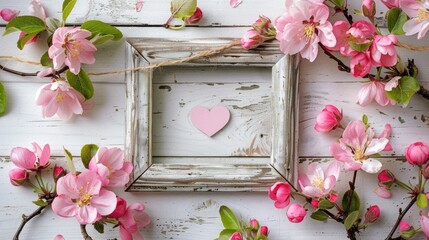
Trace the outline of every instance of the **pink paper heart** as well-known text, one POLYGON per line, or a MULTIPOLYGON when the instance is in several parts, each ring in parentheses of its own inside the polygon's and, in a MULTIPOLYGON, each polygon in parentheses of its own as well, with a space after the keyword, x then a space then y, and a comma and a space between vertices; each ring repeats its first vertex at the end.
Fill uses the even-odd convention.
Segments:
POLYGON ((214 107, 210 110, 204 107, 200 106, 194 107, 191 111, 191 121, 195 127, 205 134, 210 137, 214 135, 226 126, 229 121, 230 117, 230 113, 228 109, 221 105, 219 105, 214 107))

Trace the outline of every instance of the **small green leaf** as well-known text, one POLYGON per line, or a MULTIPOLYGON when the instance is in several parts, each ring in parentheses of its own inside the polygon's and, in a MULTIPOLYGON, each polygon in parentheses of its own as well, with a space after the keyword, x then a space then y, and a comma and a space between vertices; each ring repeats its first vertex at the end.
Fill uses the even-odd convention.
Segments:
POLYGON ((416 204, 419 208, 423 209, 427 207, 428 203, 428 201, 425 194, 424 193, 420 193, 417 197, 416 204))
POLYGON ((170 10, 173 17, 183 20, 190 17, 195 13, 197 6, 197 0, 172 0, 170 10))
POLYGON ((362 117, 362 121, 366 126, 368 123, 368 119, 367 115, 364 114, 362 117))
POLYGON ((415 78, 408 76, 404 76, 399 80, 399 84, 397 87, 392 89, 392 91, 386 91, 387 96, 391 99, 395 100, 398 104, 404 107, 406 107, 414 94, 418 92, 420 90, 420 86, 418 82, 415 78))
POLYGON ((337 7, 341 8, 341 10, 344 6, 344 0, 331 0, 332 3, 337 7))
POLYGON ((66 73, 67 78, 68 82, 70 85, 72 87, 82 94, 85 98, 85 99, 89 99, 93 97, 94 91, 93 85, 87 73, 81 67, 79 74, 77 75, 73 74, 69 69, 66 73))
POLYGON ((310 217, 315 220, 320 221, 324 221, 328 220, 329 217, 328 214, 323 211, 319 209, 315 211, 311 214, 311 216, 310 217))
POLYGON ((103 224, 98 221, 93 224, 95 230, 101 234, 105 233, 104 232, 104 224, 103 224))
POLYGON ((61 23, 59 19, 51 17, 49 17, 45 19, 46 27, 47 25, 47 30, 52 33, 54 33, 56 29, 57 29, 61 27, 61 23))
POLYGON ((5 89, 2 83, 0 81, 0 115, 2 115, 6 112, 7 106, 7 96, 5 90, 5 89))
POLYGON ((48 205, 49 204, 41 199, 37 199, 39 200, 33 201, 34 204, 38 206, 43 207, 48 205))
POLYGON ((217 240, 229 240, 232 234, 236 232, 236 230, 232 229, 225 229, 221 231, 219 237, 218 236, 217 240))
POLYGON ((404 22, 405 23, 408 19, 408 18, 405 12, 404 12, 399 8, 393 8, 386 12, 387 25, 389 32, 396 35, 401 35, 405 33, 403 29, 404 22))
POLYGON ((89 162, 90 162, 92 158, 96 153, 99 148, 97 145, 93 144, 87 144, 83 146, 81 150, 81 158, 82 162, 86 169, 87 167, 88 169, 89 162))
POLYGON ((348 230, 350 229, 359 218, 359 211, 357 210, 358 211, 354 211, 350 213, 347 217, 344 222, 345 229, 348 230))
POLYGON ((41 65, 47 67, 52 67, 53 65, 52 59, 50 59, 48 52, 47 50, 42 56, 40 60, 41 65))
POLYGON ((356 191, 353 191, 353 194, 352 199, 350 203, 350 208, 349 210, 348 205, 350 197, 352 191, 350 190, 349 190, 345 192, 342 199, 342 207, 345 212, 349 212, 358 211, 360 208, 360 199, 356 191))
POLYGON ((66 20, 70 14, 74 7, 77 1, 78 0, 64 0, 62 7, 62 18, 63 22, 66 22, 66 20))
POLYGON ((335 204, 329 201, 324 199, 325 200, 321 200, 319 203, 318 208, 321 209, 330 209, 334 207, 335 205, 335 204))
POLYGON ((98 35, 94 36, 91 40, 91 42, 95 45, 100 45, 113 39, 114 39, 114 36, 112 35, 98 35))
POLYGON ((261 236, 258 236, 256 240, 268 240, 268 237, 264 235, 259 235, 261 236))
POLYGON ((371 42, 369 42, 361 44, 356 43, 352 41, 349 41, 349 46, 354 50, 360 52, 364 52, 371 46, 371 42))
POLYGON ((226 229, 240 230, 240 225, 236 217, 232 211, 226 206, 222 205, 219 211, 223 225, 226 229))
POLYGON ((401 237, 403 237, 405 239, 410 239, 414 237, 414 235, 418 232, 413 228, 415 227, 411 227, 409 230, 403 231, 401 233, 401 237))
POLYGON ((32 33, 28 34, 23 34, 25 35, 18 39, 17 45, 18 49, 22 50, 27 42, 36 36, 39 33, 32 33))
POLYGON ((44 30, 46 30, 46 28, 45 24, 43 20, 37 17, 31 16, 18 16, 11 20, 6 26, 6 27, 5 31, 3 35, 6 35, 12 32, 16 31, 20 31, 24 32, 28 34, 33 33, 39 33, 44 30))
POLYGON ((95 20, 85 21, 81 26, 81 29, 85 29, 91 32, 92 34, 90 38, 92 38, 98 35, 100 36, 111 35, 113 36, 112 41, 117 41, 121 40, 123 36, 121 31, 119 30, 115 27, 101 21, 95 20))
POLYGON ((65 158, 70 171, 70 172, 75 173, 76 171, 73 161, 73 158, 71 153, 64 147, 63 147, 65 154, 65 158))

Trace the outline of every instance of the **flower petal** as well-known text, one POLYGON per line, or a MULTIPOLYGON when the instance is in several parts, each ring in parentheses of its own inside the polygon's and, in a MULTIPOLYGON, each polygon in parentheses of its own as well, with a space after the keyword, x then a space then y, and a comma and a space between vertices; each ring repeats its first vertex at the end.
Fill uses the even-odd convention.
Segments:
POLYGON ((362 165, 361 169, 368 173, 376 173, 380 171, 382 167, 382 164, 378 160, 371 158, 364 160, 362 165))
POLYGON ((77 213, 77 205, 68 197, 64 195, 60 195, 56 197, 52 203, 52 210, 58 215, 64 217, 74 217, 77 213))
POLYGON ((114 211, 116 207, 117 202, 116 195, 112 192, 107 190, 101 189, 99 195, 94 195, 91 201, 91 206, 95 207, 100 214, 104 216, 108 215, 114 211))

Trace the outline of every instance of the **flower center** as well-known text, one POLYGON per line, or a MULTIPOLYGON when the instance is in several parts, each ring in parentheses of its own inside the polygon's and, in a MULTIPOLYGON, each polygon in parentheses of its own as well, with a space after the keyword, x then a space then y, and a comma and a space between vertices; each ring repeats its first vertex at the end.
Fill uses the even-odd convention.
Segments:
POLYGON ((299 40, 306 39, 306 44, 310 43, 310 42, 315 36, 317 31, 316 27, 320 24, 318 22, 314 22, 314 17, 312 16, 308 22, 307 20, 303 21, 304 26, 305 24, 303 31, 297 33, 297 36, 299 40))
POLYGON ((65 50, 65 54, 71 58, 75 60, 78 60, 78 55, 79 57, 82 47, 80 41, 72 40, 69 39, 69 35, 67 34, 65 38, 65 44, 62 46, 65 50))
POLYGON ((62 102, 64 98, 63 93, 59 91, 56 96, 56 101, 58 104, 62 102))
POLYGON ((86 194, 81 195, 79 200, 77 204, 78 204, 80 208, 81 207, 85 205, 87 206, 90 205, 90 204, 92 197, 89 193, 84 193, 86 194))
POLYGON ((429 19, 429 12, 425 9, 418 9, 417 16, 417 18, 416 16, 418 22, 419 22, 429 19))
POLYGON ((367 159, 367 158, 364 153, 364 149, 359 149, 355 151, 354 155, 354 159, 358 161, 362 161, 367 159))
POLYGON ((314 177, 311 182, 312 185, 322 190, 324 190, 324 182, 322 178, 323 177, 318 176, 316 177, 314 177))

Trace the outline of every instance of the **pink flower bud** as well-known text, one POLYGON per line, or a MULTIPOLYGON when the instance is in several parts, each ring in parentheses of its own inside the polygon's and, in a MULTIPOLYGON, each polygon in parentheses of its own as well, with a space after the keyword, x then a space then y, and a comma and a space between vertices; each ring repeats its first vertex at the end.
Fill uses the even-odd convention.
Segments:
POLYGON ((375 14, 375 7, 374 0, 363 0, 362 3, 362 11, 363 15, 369 18, 373 18, 375 14))
POLYGON ((379 183, 381 183, 389 187, 392 185, 395 180, 395 177, 393 173, 386 169, 384 170, 383 170, 377 175, 379 183))
POLYGON ((324 109, 323 109, 321 113, 319 113, 316 119, 316 123, 314 129, 319 132, 328 132, 335 129, 339 126, 340 126, 340 122, 343 117, 342 111, 339 110, 339 109, 332 105, 326 105, 324 109))
POLYGON ((333 203, 335 203, 336 202, 338 198, 338 194, 336 193, 331 193, 329 199, 328 200, 333 203))
POLYGON ((421 166, 427 163, 429 159, 429 146, 422 142, 415 142, 406 148, 406 150, 405 154, 406 158, 411 165, 416 165, 421 166))
POLYGON ((186 24, 194 24, 198 23, 202 18, 203 16, 203 14, 200 8, 198 7, 197 6, 196 10, 193 15, 185 20, 186 24))
POLYGON ((257 231, 259 228, 259 224, 257 220, 255 219, 251 219, 249 223, 249 227, 250 226, 252 231, 257 231))
POLYGON ((291 187, 288 183, 284 182, 276 182, 269 190, 269 197, 273 200, 275 201, 275 207, 281 209, 279 208, 284 208, 289 205, 290 201, 291 187))
POLYGON ((316 199, 312 199, 311 204, 314 208, 318 208, 320 201, 316 199))
POLYGON ((426 166, 426 167, 422 169, 422 173, 425 179, 429 179, 429 165, 426 166))
POLYGON ((261 235, 268 236, 268 227, 266 226, 261 226, 260 233, 261 235))
POLYGON ((366 213, 365 214, 365 222, 369 223, 373 223, 374 222, 379 218, 380 214, 380 209, 377 205, 373 205, 368 208, 366 213))
POLYGON ((66 172, 64 168, 60 166, 56 165, 54 167, 53 173, 53 177, 55 180, 56 181, 60 178, 66 175, 66 172))
POLYGON ((379 197, 386 198, 386 199, 391 198, 392 194, 392 192, 390 190, 383 186, 381 186, 374 189, 374 193, 378 195, 379 197))
POLYGON ((298 223, 302 221, 305 217, 307 212, 306 213, 306 209, 299 204, 296 203, 292 204, 291 204, 286 213, 288 220, 294 223, 298 223))
MULTIPOLYGON (((37 41, 40 37, 40 35, 37 35, 35 36, 28 41, 27 41, 25 45, 31 44, 37 41)), ((20 39, 26 35, 26 34, 25 32, 21 32, 19 36, 19 40, 20 39)))
POLYGON ((19 11, 14 10, 7 8, 5 8, 1 10, 0 13, 1 18, 5 21, 8 22, 15 18, 19 13, 19 11))
POLYGON ((107 216, 110 218, 115 218, 117 219, 125 215, 127 206, 127 203, 123 198, 117 197, 117 202, 115 210, 109 215, 107 216))
POLYGON ((228 239, 231 240, 242 240, 242 236, 240 232, 237 232, 233 233, 233 235, 228 239))
POLYGON ((9 171, 9 177, 11 184, 15 186, 19 186, 21 185, 28 179, 29 175, 27 171, 23 169, 19 168, 15 168, 9 171))
POLYGON ((389 9, 394 8, 398 8, 399 6, 399 0, 381 0, 381 2, 389 8, 389 9))
POLYGON ((252 49, 257 47, 264 42, 264 41, 263 37, 255 30, 254 29, 247 31, 241 40, 242 46, 243 48, 248 49, 252 49))
POLYGON ((399 229, 401 233, 402 232, 407 231, 411 229, 411 227, 407 221, 403 220, 402 219, 399 225, 399 229))
POLYGON ((56 240, 65 240, 63 236, 60 234, 59 234, 53 239, 56 240))

